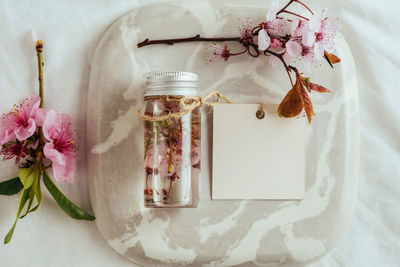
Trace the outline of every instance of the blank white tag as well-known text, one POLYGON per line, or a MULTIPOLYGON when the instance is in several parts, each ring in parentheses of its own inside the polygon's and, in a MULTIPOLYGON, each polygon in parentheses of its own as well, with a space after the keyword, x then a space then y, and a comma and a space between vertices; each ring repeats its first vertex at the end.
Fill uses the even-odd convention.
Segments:
POLYGON ((306 119, 302 117, 293 119, 281 118, 277 115, 277 105, 269 105, 265 107, 265 119, 257 119, 255 115, 259 107, 259 104, 219 104, 214 107, 213 140, 213 156, 212 199, 304 199, 305 183, 305 153, 306 131, 306 119))

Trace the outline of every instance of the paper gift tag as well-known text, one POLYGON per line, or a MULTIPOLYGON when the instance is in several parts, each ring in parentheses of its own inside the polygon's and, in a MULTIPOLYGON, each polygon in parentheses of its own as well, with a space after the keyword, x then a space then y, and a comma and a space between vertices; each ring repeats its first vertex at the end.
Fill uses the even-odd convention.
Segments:
POLYGON ((303 199, 305 189, 305 152, 306 130, 306 119, 302 117, 293 119, 281 118, 277 115, 277 105, 269 105, 264 108, 266 114, 264 119, 257 119, 255 115, 259 107, 259 104, 219 104, 214 107, 213 138, 212 199, 303 199))

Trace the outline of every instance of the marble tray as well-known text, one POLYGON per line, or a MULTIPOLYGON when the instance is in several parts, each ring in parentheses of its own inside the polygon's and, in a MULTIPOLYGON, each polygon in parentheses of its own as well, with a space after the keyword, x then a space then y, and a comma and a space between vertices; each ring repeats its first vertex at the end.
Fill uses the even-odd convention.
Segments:
POLYGON ((134 114, 142 105, 144 73, 154 70, 173 70, 192 71, 200 74, 202 92, 207 93, 211 89, 218 89, 237 103, 278 103, 290 87, 282 67, 269 67, 266 58, 237 57, 228 62, 207 63, 204 58, 206 44, 195 43, 170 46, 154 46, 138 49, 135 44, 147 38, 187 37, 198 33, 209 36, 237 34, 237 28, 240 24, 239 18, 250 17, 255 22, 262 21, 268 8, 264 1, 234 1, 187 1, 162 3, 133 10, 115 22, 103 36, 97 48, 92 62, 87 111, 87 152, 90 195, 98 229, 112 248, 125 257, 140 266, 251 266, 280 264, 284 266, 302 266, 316 259, 331 249, 338 241, 350 223, 357 192, 359 165, 359 111, 357 82, 354 62, 348 46, 343 37, 339 38, 338 54, 344 61, 332 71, 325 63, 318 67, 318 74, 311 76, 314 81, 328 86, 333 92, 327 95, 311 94, 317 115, 308 130, 306 169, 306 193, 303 201, 211 201, 211 188, 212 114, 204 109, 203 116, 201 198, 200 207, 195 209, 146 209, 143 205, 143 127, 134 114))

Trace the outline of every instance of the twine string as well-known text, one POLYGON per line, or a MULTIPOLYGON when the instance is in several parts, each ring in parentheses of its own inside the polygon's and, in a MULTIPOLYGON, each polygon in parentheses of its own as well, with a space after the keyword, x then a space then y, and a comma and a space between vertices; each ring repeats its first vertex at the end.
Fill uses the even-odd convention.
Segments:
MULTIPOLYGON (((198 107, 204 106, 208 106, 213 107, 218 104, 223 100, 227 103, 232 104, 232 102, 223 94, 216 90, 212 90, 207 94, 203 97, 193 96, 183 96, 179 98, 179 103, 181 110, 177 112, 170 113, 166 115, 158 116, 151 116, 143 114, 141 110, 136 111, 136 116, 143 121, 157 122, 164 121, 175 118, 179 118, 191 112, 198 107), (213 98, 217 99, 214 101, 208 101, 213 98)), ((167 101, 171 100, 169 96, 165 98, 167 101)), ((177 99, 176 97, 173 98, 177 99)))

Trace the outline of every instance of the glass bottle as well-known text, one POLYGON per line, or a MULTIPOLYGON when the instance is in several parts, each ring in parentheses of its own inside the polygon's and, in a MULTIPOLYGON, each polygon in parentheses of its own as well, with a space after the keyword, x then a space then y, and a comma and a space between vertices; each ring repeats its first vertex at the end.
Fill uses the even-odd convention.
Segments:
MULTIPOLYGON (((201 115, 200 108, 198 107, 191 112, 182 116, 158 122, 145 121, 144 128, 145 178, 144 201, 145 207, 194 207, 198 206, 199 193, 201 134, 201 115)), ((144 97, 145 115, 154 117, 161 116, 181 111, 180 100, 186 96, 199 96, 198 75, 193 73, 185 72, 152 72, 147 74, 146 87, 144 97)))

